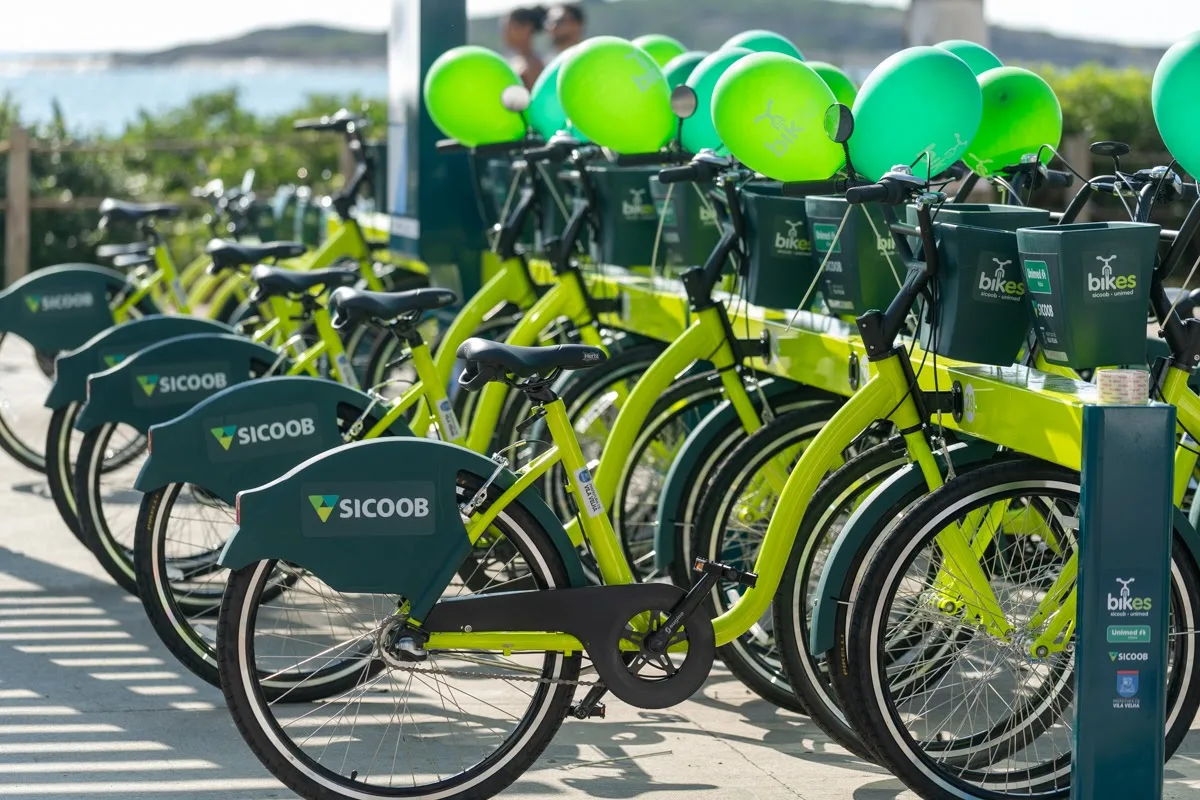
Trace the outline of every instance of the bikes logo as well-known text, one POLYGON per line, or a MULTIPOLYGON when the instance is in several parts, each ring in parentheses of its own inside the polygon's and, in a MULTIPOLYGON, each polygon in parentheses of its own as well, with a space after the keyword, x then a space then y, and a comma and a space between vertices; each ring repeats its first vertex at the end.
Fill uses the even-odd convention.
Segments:
POLYGON ((804 236, 806 220, 792 221, 784 219, 783 223, 787 231, 777 231, 775 235, 775 251, 777 255, 809 255, 812 250, 812 243, 804 236))
POLYGON ((302 419, 293 419, 240 427, 237 424, 211 428, 210 432, 225 451, 229 451, 236 440, 239 445, 246 445, 312 436, 316 431, 315 420, 307 417, 302 419))
POLYGON ((622 213, 626 220, 639 220, 656 219, 657 217, 654 205, 646 201, 645 196, 649 189, 630 189, 628 200, 622 203, 622 213))
POLYGON ((24 301, 27 308, 31 313, 65 311, 83 309, 90 309, 96 305, 96 300, 93 294, 88 292, 73 292, 51 295, 24 295, 24 301))
POLYGON ((772 153, 779 157, 785 156, 792 145, 798 140, 800 135, 805 130, 795 121, 773 112, 774 100, 768 100, 766 110, 754 119, 755 124, 765 121, 772 130, 771 137, 764 142, 764 146, 772 153))
POLYGON ((435 530, 434 484, 426 481, 381 483, 336 483, 301 486, 303 509, 301 515, 301 532, 316 536, 342 535, 430 535, 435 530))
POLYGON ((1116 582, 1120 587, 1116 595, 1111 592, 1107 594, 1106 602, 1107 610, 1112 617, 1148 617, 1152 607, 1152 597, 1134 597, 1129 587, 1135 582, 1136 578, 1115 578, 1116 582))
POLYGON ((1109 256, 1096 256, 1096 260, 1101 262, 1100 275, 1095 275, 1089 270, 1087 274, 1087 285, 1090 296, 1094 299, 1117 297, 1128 297, 1133 295, 1137 282, 1137 276, 1132 274, 1122 275, 1114 275, 1113 262, 1117 260, 1117 255, 1109 256))
POLYGON ((156 374, 136 375, 135 379, 147 397, 155 396, 156 391, 159 395, 204 391, 212 391, 226 388, 228 384, 227 374, 216 372, 192 373, 176 375, 162 375, 156 374))
MULTIPOLYGON (((931 175, 939 173, 943 171, 959 160, 961 152, 969 146, 970 142, 963 139, 959 133, 955 132, 955 144, 939 156, 935 151, 936 143, 932 143, 923 149, 923 155, 927 157, 928 163, 928 169, 931 175)), ((919 164, 913 166, 913 173, 917 172, 919 164)))
POLYGON ((896 244, 894 239, 888 234, 881 234, 876 236, 876 247, 879 254, 886 256, 896 253, 896 244))
POLYGON ((1025 284, 1019 280, 1014 280, 1009 274, 1017 270, 1009 268, 1014 264, 1013 259, 1003 260, 991 256, 990 263, 985 268, 981 270, 977 287, 977 296, 981 298, 1015 302, 1019 302, 1025 292, 1025 284))

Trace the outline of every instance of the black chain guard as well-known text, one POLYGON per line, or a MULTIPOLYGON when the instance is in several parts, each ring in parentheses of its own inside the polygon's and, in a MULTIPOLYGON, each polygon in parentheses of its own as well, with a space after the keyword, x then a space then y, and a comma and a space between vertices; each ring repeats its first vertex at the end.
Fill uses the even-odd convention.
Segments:
POLYGON ((663 680, 647 681, 630 672, 626 660, 631 654, 618 648, 628 622, 645 611, 671 611, 683 598, 686 592, 670 584, 632 584, 619 586, 600 586, 542 591, 537 590, 489 594, 438 601, 421 626, 426 632, 507 632, 546 631, 570 633, 582 642, 601 679, 616 698, 638 708, 655 709, 671 707, 691 697, 706 681, 717 653, 711 621, 699 613, 686 623, 688 654, 676 673, 663 680))

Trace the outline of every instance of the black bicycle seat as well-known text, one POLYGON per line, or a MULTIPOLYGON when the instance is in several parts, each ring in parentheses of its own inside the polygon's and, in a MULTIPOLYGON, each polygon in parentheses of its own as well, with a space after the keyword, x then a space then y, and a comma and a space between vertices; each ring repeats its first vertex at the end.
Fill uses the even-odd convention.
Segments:
POLYGON ((275 296, 299 295, 319 286, 333 288, 351 285, 359 279, 359 270, 338 267, 319 270, 303 271, 290 270, 286 268, 258 265, 250 272, 250 279, 256 284, 260 298, 275 296))
POLYGON ((605 361, 607 357, 603 349, 593 346, 569 344, 540 347, 526 347, 510 345, 479 338, 471 338, 464 342, 456 354, 466 362, 500 368, 507 373, 522 377, 543 374, 556 369, 574 370, 596 366, 605 361))
POLYGON ((291 258, 303 255, 308 249, 303 243, 291 241, 280 241, 258 244, 249 244, 223 239, 212 239, 207 245, 205 251, 212 260, 212 271, 219 271, 246 265, 252 265, 267 259, 291 258))
POLYGON ((457 302, 457 295, 450 290, 437 288, 425 288, 400 292, 379 292, 343 287, 334 291, 329 300, 329 309, 334 315, 334 325, 341 325, 347 321, 392 320, 406 313, 421 312, 449 306, 457 302))
POLYGON ((110 220, 137 223, 147 219, 156 218, 170 218, 180 214, 181 206, 170 203, 136 203, 124 201, 113 198, 105 198, 98 208, 102 216, 110 220))

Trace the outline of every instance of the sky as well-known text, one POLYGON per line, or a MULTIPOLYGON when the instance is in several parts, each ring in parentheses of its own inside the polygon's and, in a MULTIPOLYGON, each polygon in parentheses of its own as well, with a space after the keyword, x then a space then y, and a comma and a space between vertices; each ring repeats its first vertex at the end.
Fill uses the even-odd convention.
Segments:
MULTIPOLYGON (((21 13, 0 26, 0 53, 44 53, 155 50, 179 44, 231 37, 255 28, 313 22, 362 29, 383 30, 388 24, 392 0, 354 0, 340 3, 327 0, 44 0, 32 3, 21 2, 21 13)), ((1072 37, 1136 44, 1169 44, 1183 34, 1200 29, 1200 0, 985 0, 989 21, 1009 27, 1044 30, 1072 37)), ((529 4, 529 0, 467 0, 470 14, 485 14, 529 4)), ((909 0, 874 0, 877 4, 904 7, 909 0)), ((651 2, 655 0, 623 0, 627 2, 651 2)))

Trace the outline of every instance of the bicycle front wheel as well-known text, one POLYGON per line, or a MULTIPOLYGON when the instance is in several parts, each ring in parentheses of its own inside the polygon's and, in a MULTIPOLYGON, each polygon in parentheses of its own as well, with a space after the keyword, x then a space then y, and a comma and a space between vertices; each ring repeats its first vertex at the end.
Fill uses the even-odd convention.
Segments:
MULTIPOLYGON (((1071 789, 1074 657, 1071 637, 1057 643, 1045 657, 1033 657, 1030 643, 1043 632, 1034 615, 1075 550, 1080 488, 1079 474, 1026 457, 965 473, 919 502, 882 543, 871 562, 851 616, 847 647, 858 674, 858 692, 840 694, 857 729, 885 765, 922 797, 940 800, 1067 797, 1071 789), (971 538, 993 596, 1019 635, 1002 639, 972 624, 962 610, 971 606, 964 579, 950 573, 938 539, 946 531, 971 538)), ((1172 754, 1189 728, 1200 699, 1193 631, 1200 613, 1200 577, 1193 557, 1177 537, 1173 547, 1168 654, 1166 753, 1172 754)))
MULTIPOLYGON (((311 612, 312 625, 296 640, 279 635, 270 601, 262 599, 277 562, 264 561, 231 573, 218 625, 221 685, 238 729, 264 765, 293 791, 310 800, 342 798, 478 798, 495 796, 522 774, 548 745, 566 715, 579 674, 581 656, 550 652, 431 652, 424 662, 403 661, 395 652, 386 633, 398 607, 399 596, 339 593, 308 574, 302 580, 320 602, 311 612), (292 664, 326 661, 358 665, 364 678, 339 696, 308 704, 280 705, 263 693, 263 673, 284 673, 292 664), (372 664, 382 668, 372 677, 372 664)), ((545 531, 522 509, 513 505, 500 512, 488 539, 507 543, 513 556, 488 584, 473 592, 463 579, 449 585, 446 597, 501 590, 562 588, 567 585, 566 566, 545 531)), ((463 474, 457 487, 461 498, 471 497, 482 483, 482 478, 463 474)))

